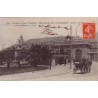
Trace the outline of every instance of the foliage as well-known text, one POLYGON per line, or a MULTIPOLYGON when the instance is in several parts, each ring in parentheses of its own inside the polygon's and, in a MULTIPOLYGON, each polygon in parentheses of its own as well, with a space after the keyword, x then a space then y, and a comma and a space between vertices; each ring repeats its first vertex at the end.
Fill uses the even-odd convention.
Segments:
POLYGON ((28 59, 32 59, 33 60, 37 59, 37 62, 40 62, 38 60, 42 59, 45 63, 45 60, 50 59, 52 55, 51 56, 51 52, 48 46, 46 45, 34 44, 36 45, 32 44, 31 48, 29 50, 28 56, 29 54, 28 59))
POLYGON ((8 60, 11 61, 14 59, 14 48, 7 48, 7 49, 0 51, 0 62, 2 63, 8 61, 8 60))

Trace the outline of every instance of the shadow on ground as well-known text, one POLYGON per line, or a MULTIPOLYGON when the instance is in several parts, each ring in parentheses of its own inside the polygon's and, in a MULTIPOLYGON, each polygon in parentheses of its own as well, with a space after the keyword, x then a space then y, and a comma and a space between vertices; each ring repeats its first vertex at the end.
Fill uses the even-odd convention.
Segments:
POLYGON ((49 68, 46 66, 38 66, 37 69, 33 67, 27 66, 23 66, 22 68, 14 67, 9 68, 9 69, 5 67, 0 67, 0 76, 3 75, 7 75, 21 73, 30 72, 44 70, 49 68))

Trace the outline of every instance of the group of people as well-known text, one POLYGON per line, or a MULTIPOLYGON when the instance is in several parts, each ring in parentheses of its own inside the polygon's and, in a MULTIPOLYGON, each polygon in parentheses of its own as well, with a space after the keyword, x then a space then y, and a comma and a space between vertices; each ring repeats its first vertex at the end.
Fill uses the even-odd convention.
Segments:
POLYGON ((72 60, 71 58, 67 57, 59 57, 58 59, 52 58, 55 60, 55 64, 59 64, 60 65, 64 64, 64 65, 68 64, 68 66, 71 62, 71 59, 74 65, 74 62, 81 62, 83 64, 81 65, 87 66, 85 65, 90 65, 91 66, 92 65, 92 61, 88 58, 87 58, 84 56, 83 58, 78 60, 76 59, 72 60))
POLYGON ((61 65, 64 64, 65 65, 70 63, 70 61, 71 63, 70 58, 62 57, 60 57, 58 62, 60 66, 61 65))
POLYGON ((66 64, 70 64, 71 61, 70 58, 64 57, 59 57, 57 58, 52 58, 52 65, 59 65, 57 64, 61 65, 65 65, 66 67, 66 64))

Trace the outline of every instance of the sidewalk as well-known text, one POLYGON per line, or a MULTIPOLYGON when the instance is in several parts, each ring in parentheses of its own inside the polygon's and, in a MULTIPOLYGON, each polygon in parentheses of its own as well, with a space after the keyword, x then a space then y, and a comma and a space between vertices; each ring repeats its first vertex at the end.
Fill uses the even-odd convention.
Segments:
POLYGON ((52 66, 51 70, 47 69, 45 70, 37 71, 22 73, 14 74, 10 75, 0 76, 0 80, 10 80, 8 81, 15 80, 13 81, 22 80, 28 80, 32 79, 30 80, 35 79, 39 79, 45 77, 59 76, 59 75, 71 73, 72 72, 72 68, 71 70, 68 64, 67 66, 61 65, 54 65, 56 66, 52 66))

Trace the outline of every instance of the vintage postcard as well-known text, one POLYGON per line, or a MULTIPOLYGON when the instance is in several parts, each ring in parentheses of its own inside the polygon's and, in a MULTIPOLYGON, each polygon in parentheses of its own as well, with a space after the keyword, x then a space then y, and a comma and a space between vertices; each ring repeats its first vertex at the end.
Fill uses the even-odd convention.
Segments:
POLYGON ((7 81, 97 81, 98 79, 98 17, 45 17, 7 17, 5 18, 1 17, 0 20, 0 81, 6 80, 7 81))

